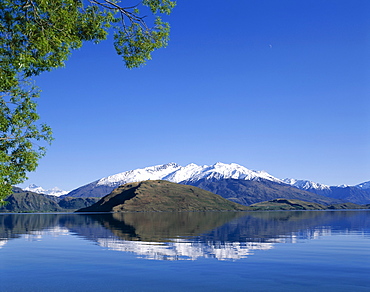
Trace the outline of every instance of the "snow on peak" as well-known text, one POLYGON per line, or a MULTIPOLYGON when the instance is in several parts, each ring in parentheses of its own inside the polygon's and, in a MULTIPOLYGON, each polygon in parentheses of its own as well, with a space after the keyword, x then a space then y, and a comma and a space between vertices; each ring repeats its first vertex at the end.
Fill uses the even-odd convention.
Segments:
POLYGON ((41 194, 45 194, 46 190, 42 188, 42 187, 35 184, 31 184, 23 190, 28 191, 29 191, 41 194))
POLYGON ((254 180, 265 179, 277 182, 281 182, 280 180, 270 175, 266 172, 262 171, 256 171, 250 170, 238 164, 234 163, 227 164, 219 162, 211 166, 206 165, 201 167, 201 169, 197 169, 198 171, 193 173, 192 175, 182 180, 191 181, 196 181, 202 179, 213 179, 217 180, 224 179, 229 179, 229 178, 233 179, 254 180))
POLYGON ((118 186, 126 183, 142 181, 147 180, 157 180, 162 179, 182 167, 175 163, 167 163, 169 164, 159 165, 153 166, 140 169, 132 170, 124 172, 103 178, 97 181, 96 185, 106 185, 112 187, 118 187, 118 186))
POLYGON ((117 187, 122 184, 147 180, 165 180, 177 183, 184 181, 196 181, 202 179, 217 179, 215 180, 231 178, 234 179, 257 180, 261 178, 278 182, 282 181, 263 171, 253 171, 235 163, 227 164, 219 162, 210 166, 206 165, 200 166, 193 163, 187 165, 183 167, 175 163, 170 163, 162 165, 158 165, 124 172, 107 177, 96 181, 97 186, 101 185, 113 187, 117 187))
POLYGON ((68 193, 68 191, 64 191, 56 187, 53 188, 48 190, 45 189, 40 186, 33 184, 31 184, 23 190, 28 191, 29 191, 40 194, 43 194, 55 196, 60 196, 64 195, 68 193))
POLYGON ((369 181, 356 185, 357 188, 364 189, 370 189, 370 181, 369 181))
POLYGON ((191 177, 200 173, 204 171, 204 168, 208 167, 206 166, 199 166, 193 163, 191 163, 182 168, 180 165, 180 168, 174 172, 162 178, 162 179, 177 183, 187 180, 191 177))
POLYGON ((284 183, 291 185, 300 189, 306 190, 311 189, 321 190, 330 189, 330 187, 326 185, 306 180, 302 180, 290 179, 288 178, 283 180, 284 183))

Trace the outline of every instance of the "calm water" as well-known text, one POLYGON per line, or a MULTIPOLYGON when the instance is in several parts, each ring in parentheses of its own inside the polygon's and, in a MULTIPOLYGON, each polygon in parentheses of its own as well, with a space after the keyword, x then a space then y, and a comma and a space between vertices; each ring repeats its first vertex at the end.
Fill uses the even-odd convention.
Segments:
POLYGON ((370 211, 286 211, 274 212, 142 213, 112 214, 0 214, 0 291, 370 291, 370 211))

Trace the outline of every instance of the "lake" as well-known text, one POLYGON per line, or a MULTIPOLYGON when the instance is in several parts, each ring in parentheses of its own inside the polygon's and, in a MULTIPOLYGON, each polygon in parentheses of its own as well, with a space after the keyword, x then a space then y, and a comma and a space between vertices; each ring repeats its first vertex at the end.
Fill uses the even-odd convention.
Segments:
POLYGON ((157 213, 73 214, 0 214, 0 291, 370 291, 370 211, 281 211, 275 212, 205 212, 157 213))

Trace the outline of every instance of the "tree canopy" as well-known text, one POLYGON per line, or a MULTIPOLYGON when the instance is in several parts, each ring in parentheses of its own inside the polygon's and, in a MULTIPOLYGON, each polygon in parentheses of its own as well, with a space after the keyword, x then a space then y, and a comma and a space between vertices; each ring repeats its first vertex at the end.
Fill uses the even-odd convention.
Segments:
POLYGON ((166 46, 169 39, 169 24, 161 19, 164 14, 170 14, 176 2, 169 0, 143 0, 138 4, 127 0, 124 7, 120 1, 112 0, 0 0, 0 202, 11 193, 12 185, 21 183, 26 179, 27 172, 35 170, 39 159, 45 154, 45 146, 52 141, 52 133, 50 128, 44 124, 39 123, 40 118, 37 113, 35 100, 39 95, 39 91, 31 78, 43 72, 62 67, 73 50, 81 47, 85 41, 92 41, 97 43, 107 38, 108 32, 113 31, 114 35, 114 46, 117 52, 123 59, 125 66, 129 68, 139 67, 151 58, 151 53, 155 50, 166 46))

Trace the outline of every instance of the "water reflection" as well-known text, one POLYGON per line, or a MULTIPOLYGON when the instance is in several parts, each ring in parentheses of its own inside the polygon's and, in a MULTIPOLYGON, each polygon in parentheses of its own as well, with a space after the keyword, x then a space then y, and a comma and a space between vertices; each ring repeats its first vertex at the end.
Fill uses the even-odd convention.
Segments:
POLYGON ((353 233, 358 232, 368 238, 370 234, 370 211, 284 211, 280 212, 197 212, 171 213, 126 213, 104 214, 0 214, 0 248, 4 247, 9 240, 22 237, 32 241, 41 240, 43 235, 48 234, 55 236, 76 236, 93 242, 107 249, 134 253, 140 257, 148 259, 165 260, 194 260, 200 258, 215 258, 221 260, 236 260, 250 256, 257 250, 267 250, 273 248, 275 243, 293 243, 305 240, 318 238, 324 235, 353 233))
POLYGON ((9 241, 6 240, 0 240, 0 248, 1 248, 9 241))
POLYGON ((159 260, 195 260, 199 258, 215 258, 219 260, 234 260, 244 258, 253 254, 253 250, 271 249, 273 245, 271 243, 231 242, 202 242, 180 239, 174 239, 173 241, 164 243, 148 242, 139 242, 125 241, 113 239, 99 239, 99 244, 112 250, 129 252, 133 252, 143 258, 159 260))

